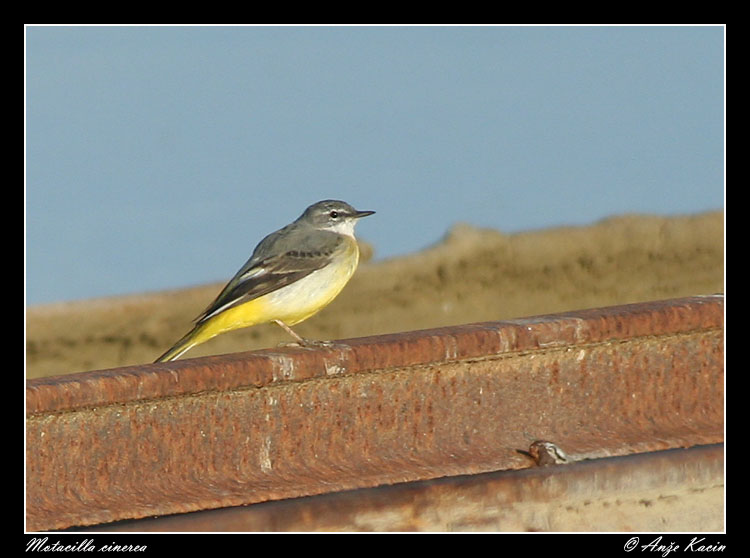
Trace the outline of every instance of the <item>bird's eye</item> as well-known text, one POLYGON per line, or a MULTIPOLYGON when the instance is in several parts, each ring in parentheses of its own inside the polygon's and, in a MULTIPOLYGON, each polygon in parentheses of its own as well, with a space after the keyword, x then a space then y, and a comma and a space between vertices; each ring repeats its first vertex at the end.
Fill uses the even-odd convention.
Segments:
POLYGON ((334 219, 338 218, 339 217, 339 213, 337 211, 333 210, 329 213, 329 216, 334 219))

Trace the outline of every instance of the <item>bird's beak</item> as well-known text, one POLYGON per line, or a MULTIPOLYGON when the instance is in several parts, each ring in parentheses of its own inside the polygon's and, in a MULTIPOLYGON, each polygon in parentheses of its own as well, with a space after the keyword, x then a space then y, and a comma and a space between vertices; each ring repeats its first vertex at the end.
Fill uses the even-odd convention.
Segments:
POLYGON ((371 215, 375 213, 375 211, 356 211, 356 213, 352 216, 357 219, 371 215))

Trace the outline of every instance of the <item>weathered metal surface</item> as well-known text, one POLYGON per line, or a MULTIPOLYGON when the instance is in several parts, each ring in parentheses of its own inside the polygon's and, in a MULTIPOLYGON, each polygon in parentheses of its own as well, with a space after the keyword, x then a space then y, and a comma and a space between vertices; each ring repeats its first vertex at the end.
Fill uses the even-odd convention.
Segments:
POLYGON ((571 464, 452 477, 342 492, 156 518, 149 518, 83 528, 88 531, 133 532, 184 532, 433 531, 603 531, 724 532, 724 445, 705 446, 583 461, 571 464))
POLYGON ((536 440, 548 440, 579 459, 723 442, 723 296, 710 296, 613 307, 525 319, 476 324, 342 341, 334 348, 268 350, 40 379, 27 381, 27 529, 40 530, 223 507, 400 482, 527 467, 534 462, 517 452, 536 440))

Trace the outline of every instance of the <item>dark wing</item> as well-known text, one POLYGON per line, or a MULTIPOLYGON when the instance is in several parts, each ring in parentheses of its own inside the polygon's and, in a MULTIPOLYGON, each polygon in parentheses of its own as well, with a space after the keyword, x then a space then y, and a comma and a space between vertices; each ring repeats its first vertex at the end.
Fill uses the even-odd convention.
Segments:
MULTIPOLYGON (((260 297, 297 281, 328 264, 333 254, 342 247, 344 240, 341 236, 326 232, 323 241, 312 244, 305 238, 300 238, 300 242, 290 242, 293 238, 285 238, 285 245, 295 245, 294 249, 276 252, 274 244, 277 239, 271 235, 258 245, 253 255, 223 289, 217 297, 195 321, 201 323, 226 310, 260 297)), ((318 231, 319 236, 324 231, 318 231)))

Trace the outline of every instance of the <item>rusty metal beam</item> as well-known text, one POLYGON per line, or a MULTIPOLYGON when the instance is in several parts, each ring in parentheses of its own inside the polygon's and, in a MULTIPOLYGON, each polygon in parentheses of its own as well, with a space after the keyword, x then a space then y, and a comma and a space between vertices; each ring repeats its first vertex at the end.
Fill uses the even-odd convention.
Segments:
POLYGON ((530 467, 530 459, 517 451, 540 439, 553 441, 574 460, 723 442, 723 296, 708 296, 590 310, 500 322, 492 322, 341 341, 330 349, 289 348, 243 353, 47 378, 27 381, 27 530, 44 530, 216 508, 409 481, 530 467))
POLYGON ((417 531, 438 532, 465 531, 571 531, 646 532, 656 529, 663 532, 724 532, 724 445, 717 444, 582 461, 560 466, 456 476, 261 503, 253 505, 126 521, 74 530, 121 532, 287 532, 417 531))

